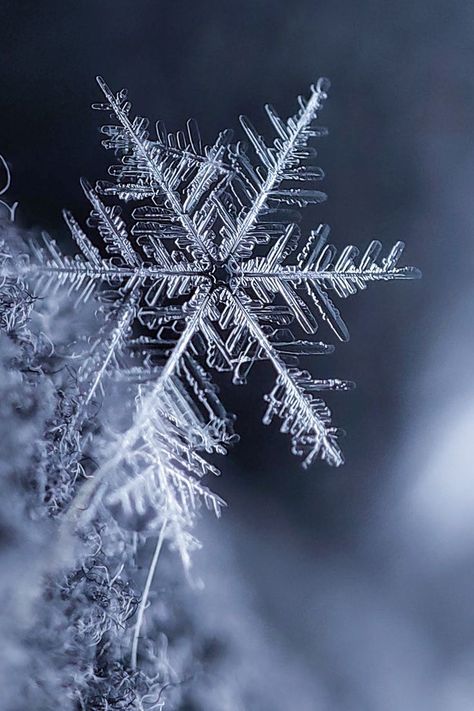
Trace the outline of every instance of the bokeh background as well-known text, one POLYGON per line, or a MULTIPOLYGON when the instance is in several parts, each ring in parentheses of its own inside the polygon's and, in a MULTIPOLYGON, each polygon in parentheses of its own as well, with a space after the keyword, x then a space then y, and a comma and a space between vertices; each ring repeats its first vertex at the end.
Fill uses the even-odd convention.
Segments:
POLYGON ((205 546, 196 563, 208 585, 199 602, 211 624, 221 628, 236 650, 236 674, 251 675, 261 692, 258 711, 292 709, 306 711, 471 711, 474 707, 474 443, 473 310, 474 282, 474 5, 466 0, 371 0, 170 0, 85 0, 81 2, 2 0, 0 7, 0 151, 11 163, 15 180, 10 194, 21 202, 17 218, 26 226, 46 229, 60 241, 67 238, 59 213, 64 205, 82 219, 87 209, 77 180, 82 175, 92 180, 104 176, 108 159, 99 144, 99 115, 88 108, 99 96, 93 77, 101 73, 113 88, 128 87, 137 113, 165 120, 171 130, 181 128, 189 115, 196 118, 207 143, 224 127, 238 128, 238 114, 245 113, 264 131, 263 103, 270 100, 283 115, 294 112, 295 98, 321 75, 330 77, 333 86, 322 119, 331 134, 319 144, 328 202, 305 212, 305 226, 330 222, 335 245, 381 239, 387 248, 399 238, 408 243, 404 262, 422 268, 422 282, 378 285, 340 305, 351 330, 351 342, 338 345, 334 356, 310 364, 314 373, 356 380, 357 391, 330 397, 335 422, 348 432, 343 442, 347 463, 336 471, 318 462, 306 473, 290 455, 288 438, 259 423, 272 376, 265 367, 256 368, 245 390, 224 385, 224 399, 239 416, 240 443, 221 464, 224 474, 216 487, 231 504, 222 521, 204 523, 205 546))

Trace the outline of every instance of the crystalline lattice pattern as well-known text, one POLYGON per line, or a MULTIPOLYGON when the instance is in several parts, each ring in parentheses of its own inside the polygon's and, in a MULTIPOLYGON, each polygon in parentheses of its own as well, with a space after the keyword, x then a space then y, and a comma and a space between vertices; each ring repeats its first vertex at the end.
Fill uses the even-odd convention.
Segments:
MULTIPOLYGON (((214 470, 198 452, 222 452, 233 439, 232 418, 226 412, 210 379, 211 370, 231 371, 234 383, 244 383, 254 363, 265 360, 275 373, 275 386, 267 397, 266 424, 276 417, 291 438, 292 450, 308 466, 318 456, 336 466, 343 461, 329 409, 318 394, 322 391, 348 389, 350 382, 314 378, 299 366, 298 357, 331 352, 332 347, 314 339, 320 321, 325 322, 340 340, 348 340, 348 330, 333 299, 349 297, 372 282, 418 277, 417 269, 397 266, 404 246, 400 241, 382 258, 380 242, 372 241, 362 254, 350 245, 339 254, 327 241, 329 229, 323 224, 303 238, 298 227, 299 209, 326 199, 315 186, 324 174, 313 163, 316 152, 311 143, 326 132, 316 122, 326 97, 327 81, 320 79, 307 98, 300 97, 298 112, 284 122, 270 104, 265 109, 276 137, 269 145, 244 116, 240 121, 248 142, 234 142, 231 131, 222 132, 212 146, 203 147, 196 125, 190 120, 185 130, 171 135, 159 121, 152 138, 147 118, 133 117, 125 90, 114 94, 101 78, 97 79, 105 100, 93 106, 113 118, 102 129, 104 146, 116 156, 107 181, 81 184, 92 209, 84 230, 68 211, 63 214, 81 254, 73 258, 63 255, 48 235, 22 269, 43 289, 66 287, 82 302, 96 297, 106 320, 80 372, 84 411, 112 374, 143 382, 136 419, 106 471, 110 472, 117 461, 126 462, 129 475, 108 488, 109 499, 138 507, 154 497, 172 496, 167 504, 154 507, 171 523, 189 515, 201 498, 218 513, 223 502, 199 483, 200 476, 214 470)), ((177 535, 174 540, 186 558, 187 543, 177 535)), ((98 481, 105 481, 105 472, 99 473, 98 481)))

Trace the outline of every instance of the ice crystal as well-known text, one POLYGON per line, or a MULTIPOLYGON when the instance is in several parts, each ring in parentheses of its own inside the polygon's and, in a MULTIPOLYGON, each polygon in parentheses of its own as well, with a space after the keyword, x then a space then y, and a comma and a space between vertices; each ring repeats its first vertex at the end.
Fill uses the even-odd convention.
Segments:
MULTIPOLYGON (((14 446, 34 495, 34 519, 56 521, 60 549, 64 527, 79 518, 81 553, 63 576, 51 571, 43 596, 37 595, 41 634, 26 634, 25 659, 31 654, 28 699, 40 687, 45 698, 67 691, 67 708, 96 709, 161 709, 194 672, 195 660, 179 662, 183 643, 179 630, 163 629, 161 617, 170 618, 170 608, 153 594, 152 581, 165 541, 189 572, 192 551, 199 545, 192 531, 201 503, 219 515, 225 502, 202 483, 203 476, 219 472, 205 455, 224 452, 235 439, 232 419, 220 401, 211 371, 229 371, 235 384, 244 384, 254 363, 265 362, 275 370, 275 385, 267 397, 266 424, 276 416, 291 438, 293 451, 309 466, 317 456, 336 466, 342 462, 336 431, 319 391, 349 389, 350 382, 314 378, 298 365, 300 356, 329 353, 333 348, 314 339, 321 320, 343 341, 349 332, 332 298, 349 296, 373 282, 418 277, 417 269, 397 266, 404 245, 399 242, 381 259, 381 244, 374 240, 361 255, 350 245, 339 254, 327 244, 329 228, 322 224, 304 238, 298 225, 298 209, 326 198, 314 185, 324 174, 312 164, 315 153, 310 141, 326 132, 315 123, 326 98, 327 82, 320 79, 306 100, 300 96, 298 112, 284 122, 270 105, 265 108, 277 137, 268 145, 246 118, 240 119, 248 144, 234 140, 230 130, 220 134, 214 144, 203 148, 195 122, 188 122, 186 130, 171 135, 160 122, 152 139, 146 118, 133 117, 125 91, 115 94, 99 79, 104 101, 94 106, 113 117, 102 129, 104 146, 116 156, 107 181, 81 184, 91 208, 86 230, 67 210, 63 215, 80 253, 73 257, 65 255, 48 235, 24 250, 5 239, 0 248, 0 325, 17 352, 15 367, 22 387, 22 407, 29 407, 23 393, 50 394, 43 436, 29 439, 33 451, 14 446), (77 310, 71 328, 79 329, 79 307, 91 303, 100 325, 65 351, 30 323, 61 293, 59 302, 77 310), (130 400, 124 428, 104 445, 111 422, 110 409, 117 409, 112 380, 130 400), (178 668, 171 670, 166 655, 176 636, 178 668), (142 565, 150 533, 157 538, 148 568, 142 565), (93 407, 106 393, 102 409, 93 407)), ((11 227, 17 205, 5 201, 11 173, 0 155, 6 179, 0 191, 0 207, 11 227)), ((16 418, 22 412, 10 397, 5 400, 16 418)))
POLYGON ((93 107, 112 116, 112 122, 102 126, 103 145, 116 156, 107 179, 93 187, 84 179, 81 184, 91 207, 87 232, 97 231, 99 249, 69 212, 63 214, 81 254, 74 257, 64 256, 50 237, 23 265, 23 278, 34 278, 37 287, 50 291, 65 285, 80 303, 96 297, 105 320, 78 375, 83 393, 78 420, 112 375, 141 382, 136 418, 109 458, 79 495, 92 517, 97 499, 139 515, 152 508, 151 527, 163 526, 187 565, 192 542, 187 532, 198 501, 202 500, 218 514, 223 502, 198 482, 204 473, 216 471, 198 452, 222 452, 233 439, 232 418, 225 412, 209 374, 212 370, 232 372, 234 383, 243 384, 255 362, 265 361, 274 369, 276 378, 263 420, 267 425, 276 415, 281 421, 281 431, 290 434, 293 453, 302 457, 306 467, 318 456, 336 466, 343 461, 330 411, 318 392, 351 388, 349 381, 314 378, 297 364, 300 356, 329 353, 333 348, 314 339, 320 320, 326 323, 340 340, 348 340, 348 330, 332 297, 346 298, 373 282, 418 277, 416 268, 397 266, 404 246, 400 241, 381 259, 381 243, 373 240, 362 253, 348 245, 337 257, 335 248, 327 244, 329 228, 322 224, 305 238, 300 234, 297 209, 326 199, 314 186, 324 173, 312 164, 316 153, 311 140, 326 133, 316 122, 327 95, 328 81, 320 79, 306 98, 299 97, 299 110, 284 122, 270 104, 265 109, 277 137, 268 145, 245 116, 240 121, 249 144, 234 142, 231 131, 222 132, 211 147, 203 147, 195 122, 189 121, 186 130, 169 134, 161 121, 156 124, 156 136, 151 138, 148 119, 132 115, 126 91, 113 93, 101 78, 97 79, 105 99, 93 107))

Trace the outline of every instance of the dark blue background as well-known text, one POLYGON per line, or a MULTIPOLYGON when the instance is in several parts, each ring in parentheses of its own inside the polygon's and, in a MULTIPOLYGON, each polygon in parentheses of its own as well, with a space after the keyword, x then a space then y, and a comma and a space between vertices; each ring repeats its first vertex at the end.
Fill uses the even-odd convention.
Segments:
MULTIPOLYGON (((306 550, 317 569, 320 560, 338 560, 344 581, 353 565, 370 585, 387 565, 390 581, 401 565, 403 586, 415 590, 413 608, 426 608, 422 617, 438 642, 441 656, 448 651, 445 629, 454 634, 454 648, 464 648, 471 615, 450 601, 451 568, 441 575, 434 607, 430 573, 420 574, 410 555, 411 543, 432 539, 428 522, 420 535, 409 531, 418 517, 407 502, 423 468, 459 421, 451 414, 445 425, 432 421, 459 397, 471 400, 472 303, 474 156, 474 7, 471 2, 338 0, 161 2, 148 0, 83 0, 79 3, 3 1, 1 6, 0 149, 14 167, 14 197, 20 201, 19 217, 26 225, 47 228, 57 239, 66 234, 59 215, 64 205, 82 219, 87 211, 77 180, 82 174, 92 180, 104 176, 108 159, 98 143, 99 116, 88 107, 99 95, 93 76, 102 74, 113 89, 128 86, 136 113, 165 120, 171 130, 182 127, 187 117, 195 116, 207 143, 224 127, 238 128, 238 114, 245 113, 265 132, 264 102, 271 101, 283 115, 294 112, 296 95, 323 74, 331 79, 332 89, 321 121, 330 128, 330 137, 320 142, 320 165, 325 169, 329 202, 306 211, 305 226, 329 221, 335 245, 365 244, 372 238, 381 239, 388 249, 398 238, 408 242, 404 263, 418 265, 425 273, 422 282, 378 285, 340 305, 351 330, 351 342, 337 345, 336 355, 310 364, 314 373, 356 380, 357 391, 330 397, 335 422, 349 433, 342 443, 348 463, 335 471, 320 463, 305 473, 290 455, 288 438, 259 424, 264 405, 261 396, 272 386, 268 368, 257 368, 247 389, 224 388, 224 399, 239 416, 240 443, 221 464, 224 475, 217 488, 232 502, 231 510, 217 526, 233 526, 248 533, 236 538, 237 554, 273 626, 293 629, 295 648, 312 648, 295 633, 294 619, 278 607, 282 598, 275 581, 285 577, 286 559, 306 550), (285 530, 279 556, 255 543, 285 530)), ((283 598, 292 608, 307 604, 297 586, 283 598)), ((389 709, 367 698, 359 708, 389 709)), ((467 597, 473 580, 462 577, 461 587, 467 597)), ((409 695, 396 708, 415 708, 409 695)), ((309 582, 315 572, 310 565, 302 570, 309 582)), ((431 491, 432 481, 419 485, 431 491)), ((332 343, 331 333, 320 333, 332 343)))

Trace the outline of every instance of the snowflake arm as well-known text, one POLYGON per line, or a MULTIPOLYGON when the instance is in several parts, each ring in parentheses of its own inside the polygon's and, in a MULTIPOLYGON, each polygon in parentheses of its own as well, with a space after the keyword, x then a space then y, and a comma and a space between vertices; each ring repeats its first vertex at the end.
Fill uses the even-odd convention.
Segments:
POLYGON ((70 508, 70 516, 76 517, 82 515, 88 520, 92 519, 99 503, 101 494, 111 486, 109 479, 114 478, 114 474, 119 466, 125 462, 148 431, 155 413, 161 410, 163 396, 179 369, 180 363, 189 349, 192 341, 199 329, 201 320, 206 312, 211 297, 209 289, 202 287, 195 295, 190 303, 188 316, 183 330, 166 362, 147 393, 141 398, 135 419, 132 425, 120 439, 120 444, 109 459, 98 469, 93 478, 89 480, 83 485, 70 508))
POLYGON ((87 302, 101 284, 106 284, 119 289, 127 284, 131 288, 134 282, 155 284, 162 283, 164 288, 171 279, 187 286, 190 280, 195 280, 202 276, 202 272, 197 270, 194 265, 184 263, 180 264, 167 263, 166 266, 145 265, 135 268, 126 265, 120 266, 107 259, 103 259, 97 249, 91 243, 70 212, 65 211, 64 216, 73 237, 84 256, 71 257, 61 253, 55 241, 45 233, 42 232, 43 248, 30 240, 31 256, 18 270, 20 275, 31 278, 40 290, 51 293, 66 285, 70 293, 74 292, 78 294, 76 304, 87 302))
POLYGON ((345 323, 329 295, 331 291, 341 298, 346 298, 365 288, 372 282, 413 279, 421 277, 419 270, 413 267, 397 267, 404 248, 404 243, 399 241, 393 246, 388 255, 378 262, 383 245, 377 240, 372 240, 361 257, 358 248, 348 245, 336 260, 336 249, 326 243, 330 228, 323 224, 318 230, 313 232, 303 248, 297 256, 295 265, 283 265, 285 260, 292 248, 288 249, 287 245, 292 236, 291 226, 276 243, 267 257, 260 257, 243 262, 239 282, 269 303, 277 292, 281 295, 304 330, 313 334, 318 328, 317 322, 304 298, 308 300, 341 340, 349 340, 349 333, 345 323))
POLYGON ((268 203, 304 206, 309 203, 320 202, 326 198, 325 194, 316 190, 290 187, 286 189, 280 186, 283 181, 312 181, 321 179, 324 175, 320 169, 301 165, 302 160, 314 155, 314 149, 308 147, 308 141, 313 137, 321 134, 325 131, 312 126, 324 101, 328 84, 327 80, 321 79, 311 89, 311 95, 308 101, 300 97, 300 111, 285 123, 270 105, 266 106, 267 113, 278 135, 273 147, 268 147, 247 118, 241 116, 241 123, 262 165, 263 170, 255 170, 249 165, 245 155, 241 153, 237 162, 246 169, 245 182, 247 195, 252 201, 249 208, 242 203, 242 209, 232 229, 227 230, 221 249, 222 258, 226 259, 230 256, 250 256, 257 238, 256 227, 259 220, 268 210, 268 203))
POLYGON ((146 522, 146 529, 150 531, 158 529, 167 521, 167 538, 180 555, 185 569, 188 572, 191 564, 190 553, 196 542, 189 534, 201 501, 219 517, 225 503, 220 497, 201 484, 200 478, 209 473, 218 474, 217 470, 209 464, 190 448, 185 431, 166 415, 162 406, 154 412, 148 427, 142 432, 141 445, 129 450, 121 468, 123 474, 116 477, 113 485, 104 491, 103 500, 108 507, 120 507, 127 519, 142 517, 146 522))
POLYGON ((271 394, 266 398, 269 404, 263 422, 268 425, 276 413, 282 421, 281 431, 290 433, 292 440, 292 453, 304 456, 303 466, 308 467, 318 454, 329 463, 337 466, 343 463, 342 453, 336 441, 337 430, 330 425, 330 411, 320 399, 314 398, 312 392, 320 390, 347 390, 353 385, 345 381, 333 380, 312 380, 307 372, 288 367, 277 350, 259 324, 257 319, 253 317, 244 300, 239 294, 233 294, 232 298, 236 308, 236 316, 262 350, 275 369, 277 376, 276 384, 271 394))
POLYGON ((88 384, 83 398, 81 410, 85 410, 95 395, 98 389, 102 389, 105 376, 113 366, 118 369, 118 356, 123 349, 128 334, 136 314, 138 299, 137 290, 131 292, 128 296, 113 313, 113 317, 109 314, 110 321, 114 324, 104 338, 100 337, 95 341, 94 346, 78 373, 78 377, 81 384, 88 384))
POLYGON ((196 161, 196 143, 192 130, 188 131, 189 135, 189 143, 185 141, 184 134, 180 134, 175 145, 167 145, 169 138, 158 126, 158 142, 149 141, 147 129, 148 121, 140 117, 130 120, 129 115, 131 106, 124 91, 114 95, 102 78, 98 76, 97 81, 106 99, 107 104, 95 104, 94 108, 111 110, 120 123, 120 127, 104 126, 103 131, 109 137, 104 143, 106 147, 113 148, 122 158, 122 164, 113 168, 110 172, 118 177, 118 186, 106 186, 106 192, 118 195, 123 199, 137 198, 141 199, 146 196, 156 197, 160 192, 165 200, 165 211, 168 211, 172 221, 180 225, 182 241, 196 258, 208 257, 212 251, 212 246, 198 221, 194 221, 177 194, 182 182, 190 171, 190 167, 198 163, 197 175, 188 195, 188 207, 195 205, 216 174, 224 169, 220 160, 225 139, 219 139, 208 159, 196 161), (171 165, 167 164, 171 149, 171 165))
POLYGON ((112 254, 120 257, 124 264, 132 268, 139 267, 142 261, 130 242, 125 224, 120 215, 120 208, 116 206, 109 207, 104 204, 90 184, 85 179, 81 179, 81 186, 92 207, 92 211, 88 220, 88 227, 97 228, 101 238, 108 252, 112 254))

